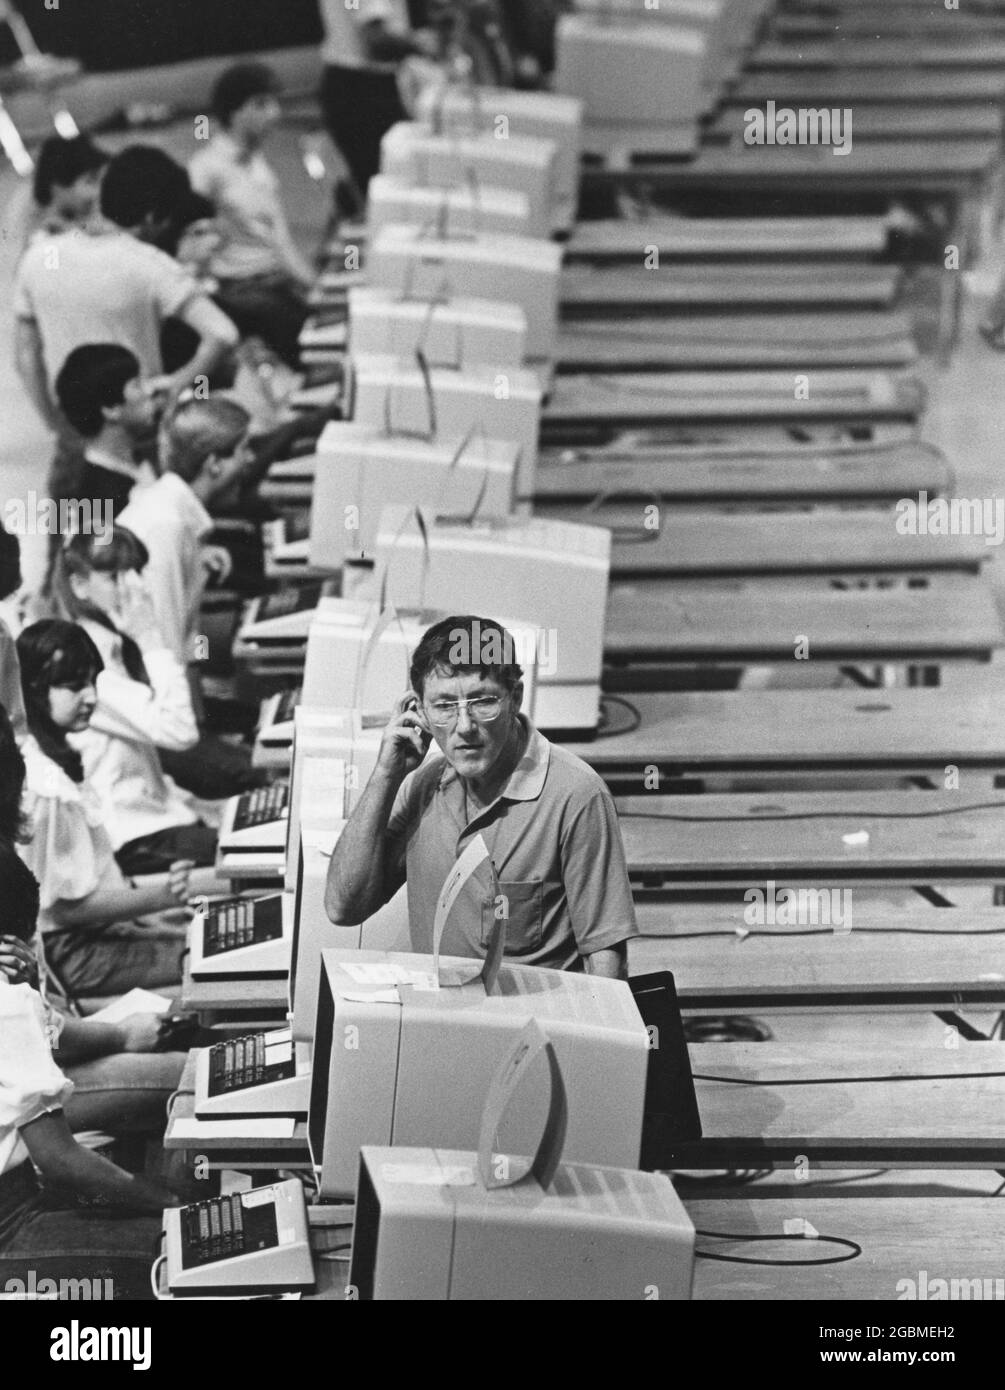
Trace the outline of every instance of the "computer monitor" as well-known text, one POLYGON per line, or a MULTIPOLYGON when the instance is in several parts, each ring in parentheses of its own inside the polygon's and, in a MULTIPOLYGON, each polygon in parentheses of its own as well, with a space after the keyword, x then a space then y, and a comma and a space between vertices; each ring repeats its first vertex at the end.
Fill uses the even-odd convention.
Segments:
POLYGON ((540 634, 535 721, 540 728, 571 737, 595 734, 599 716, 605 621, 610 568, 611 534, 607 528, 529 517, 453 519, 424 514, 421 528, 416 511, 390 504, 383 510, 377 542, 377 570, 391 603, 409 606, 419 598, 437 608, 462 594, 471 612, 482 612, 489 604, 534 621, 540 634))
MULTIPOLYGON (((359 1300, 499 1301, 588 1300, 688 1300, 691 1295, 695 1230, 668 1176, 622 1168, 562 1161, 546 1189, 531 1175, 512 1186, 486 1188, 480 1179, 475 1151, 422 1146, 364 1146, 360 1152, 349 1287, 359 1300)), ((598 1087, 593 1113, 609 1097, 598 1087)))
POLYGON ((321 437, 312 497, 308 560, 311 566, 337 568, 348 559, 373 561, 381 510, 389 499, 405 505, 427 505, 437 514, 468 515, 478 506, 485 515, 509 515, 513 509, 520 448, 516 442, 459 433, 429 441, 404 435, 388 435, 382 425, 367 426, 354 422, 331 422, 321 437))
MULTIPOLYGON (((309 633, 301 699, 307 704, 357 708, 369 715, 389 717, 398 700, 410 686, 410 662, 414 651, 428 627, 456 612, 478 612, 467 604, 467 596, 459 592, 451 596, 461 607, 386 610, 382 615, 377 604, 359 600, 323 599, 309 633)), ((511 633, 524 674, 523 713, 535 719, 537 654, 541 639, 536 624, 499 617, 495 604, 484 609, 484 616, 493 618, 511 633)))
POLYGON ((522 366, 526 355, 527 321, 521 306, 498 299, 451 296, 429 299, 405 297, 378 286, 358 286, 348 292, 348 344, 350 353, 383 353, 411 357, 420 348, 430 366, 461 368, 475 364, 487 364, 502 369, 522 366))
POLYGON ((345 926, 331 923, 325 910, 324 899, 328 868, 335 843, 344 825, 303 821, 301 825, 294 900, 289 993, 290 1013, 294 1040, 313 1040, 317 1011, 318 984, 323 950, 333 948, 354 953, 366 945, 373 949, 395 949, 407 945, 409 938, 406 893, 403 889, 387 904, 362 924, 345 926))
POLYGON ((319 829, 327 826, 333 828, 348 818, 375 766, 384 725, 383 719, 374 727, 358 710, 321 708, 301 704, 294 712, 294 736, 290 783, 289 814, 287 824, 285 890, 295 891, 297 876, 297 860, 301 824, 305 819, 319 829))
MULTIPOLYGON (((435 958, 406 952, 324 950, 319 985, 309 1117, 309 1142, 323 1200, 348 1199, 356 1188, 358 1151, 363 1144, 437 1145, 476 1148, 484 1094, 501 1059, 528 1018, 535 1018, 553 1043, 568 1093, 570 1117, 565 1149, 571 1161, 636 1167, 639 1155, 648 1059, 648 1035, 626 982, 503 962, 491 995, 479 978, 460 986, 425 988, 435 958)), ((512 1110, 512 1152, 531 1152, 541 1127, 540 1107, 531 1095, 512 1110)), ((445 958, 443 964, 462 968, 474 962, 445 958)))
POLYGON ((349 358, 352 420, 371 427, 390 429, 400 433, 421 432, 443 438, 459 438, 474 430, 482 430, 488 438, 512 441, 520 447, 515 491, 520 499, 534 496, 543 391, 539 376, 531 369, 472 364, 461 370, 444 367, 430 367, 426 373, 415 358, 384 354, 358 353, 349 358))

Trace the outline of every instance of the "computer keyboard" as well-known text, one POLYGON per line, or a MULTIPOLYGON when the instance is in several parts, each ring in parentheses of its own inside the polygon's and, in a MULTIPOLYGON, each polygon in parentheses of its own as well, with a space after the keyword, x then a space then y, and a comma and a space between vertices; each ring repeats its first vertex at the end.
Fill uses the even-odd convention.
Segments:
POLYGON ((211 1199, 185 1207, 181 1212, 182 1268, 190 1269, 251 1252, 275 1248, 279 1242, 275 1200, 267 1200, 251 1206, 242 1200, 242 1193, 211 1199))
POLYGON ((268 1046, 270 1034, 256 1033, 238 1037, 213 1045, 209 1050, 209 1080, 208 1095, 212 1097, 270 1082, 289 1079, 296 1075, 296 1064, 293 1046, 268 1046))
POLYGON ((219 956, 240 948, 280 939, 283 932, 281 899, 278 894, 265 899, 234 898, 211 905, 204 916, 202 955, 204 959, 219 956))
POLYGON ((258 788, 241 795, 236 811, 233 824, 233 831, 239 831, 284 819, 287 812, 288 800, 288 786, 284 783, 275 783, 266 787, 258 788))

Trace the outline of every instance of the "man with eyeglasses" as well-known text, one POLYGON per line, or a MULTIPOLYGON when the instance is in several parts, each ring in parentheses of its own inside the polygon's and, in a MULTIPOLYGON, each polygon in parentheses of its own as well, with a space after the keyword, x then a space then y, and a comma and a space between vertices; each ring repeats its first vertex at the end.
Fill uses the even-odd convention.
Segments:
POLYGON ((484 866, 467 882, 451 912, 441 945, 444 954, 483 957, 498 911, 506 917, 506 955, 523 963, 625 978, 627 940, 638 935, 621 836, 612 799, 601 779, 581 759, 547 741, 520 712, 524 688, 512 636, 489 619, 461 616, 444 619, 426 632, 410 664, 411 689, 402 697, 384 733, 376 767, 337 843, 327 872, 326 911, 333 924, 357 924, 378 910, 406 881, 412 949, 430 954, 436 903, 446 877, 472 839, 481 833, 498 877, 497 888, 484 866), (434 740, 441 756, 425 758, 434 740))

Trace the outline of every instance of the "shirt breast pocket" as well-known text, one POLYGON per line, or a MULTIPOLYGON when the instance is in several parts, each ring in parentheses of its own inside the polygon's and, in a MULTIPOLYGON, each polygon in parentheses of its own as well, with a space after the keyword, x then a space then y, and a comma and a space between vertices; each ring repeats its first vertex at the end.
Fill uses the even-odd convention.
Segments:
POLYGON ((485 903, 482 916, 482 947, 488 949, 495 921, 501 914, 505 920, 505 952, 507 956, 528 954, 540 948, 542 939, 542 881, 499 881, 499 897, 485 903))

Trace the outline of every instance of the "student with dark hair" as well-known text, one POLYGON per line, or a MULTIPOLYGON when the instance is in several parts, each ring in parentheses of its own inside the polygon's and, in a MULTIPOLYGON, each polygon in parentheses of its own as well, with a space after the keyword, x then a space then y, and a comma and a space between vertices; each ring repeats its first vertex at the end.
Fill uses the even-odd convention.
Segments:
MULTIPOLYGON (((74 1083, 74 1094, 66 1109, 72 1130, 101 1129, 114 1134, 127 1133, 164 1134, 166 1102, 179 1083, 186 1055, 158 1051, 162 1035, 156 1014, 131 1014, 117 1023, 59 1015, 49 1007, 48 1021, 59 1061, 74 1083)), ((0 705, 0 899, 4 903, 0 947, 0 983, 38 985, 38 965, 35 942, 40 903, 39 884, 15 848, 27 833, 20 805, 27 772, 7 714, 0 705)))
POLYGON ((184 906, 191 896, 214 891, 217 879, 209 870, 195 871, 190 861, 176 861, 167 873, 129 881, 116 862, 98 798, 83 776, 83 761, 68 736, 86 730, 97 700, 95 682, 104 664, 91 638, 79 625, 50 619, 27 627, 17 641, 30 736, 22 745, 27 771, 25 807, 31 836, 22 853, 39 882, 41 893, 40 929, 45 963, 59 989, 72 997, 120 994, 135 986, 175 987, 179 982, 185 926, 135 920, 184 906))
MULTIPOLYGON (((27 723, 20 681, 20 672, 14 637, 0 616, 0 704, 9 713, 16 736, 21 737, 27 733, 27 723)), ((0 603, 18 592, 22 585, 20 562, 20 544, 17 537, 8 532, 0 518, 0 603)))
POLYGON ((427 631, 414 653, 410 674, 412 686, 403 696, 384 733, 376 768, 335 846, 328 872, 325 907, 332 923, 353 924, 367 919, 407 881, 413 951, 430 953, 437 898, 458 857, 478 834, 484 836, 499 883, 481 871, 465 884, 446 929, 442 948, 450 955, 484 956, 500 894, 506 913, 506 954, 524 963, 618 977, 626 976, 626 944, 637 932, 624 851, 612 797, 600 777, 575 755, 548 742, 521 713, 522 671, 512 636, 492 620, 467 615, 446 618, 427 631), (441 756, 423 761, 434 740, 441 756))
POLYGON ((309 310, 305 295, 315 275, 296 245, 286 219, 278 178, 262 148, 281 115, 277 81, 272 70, 262 63, 247 63, 228 68, 217 82, 211 102, 221 128, 190 162, 189 171, 194 188, 213 202, 224 239, 210 264, 218 286, 215 297, 244 335, 261 337, 290 367, 297 367, 299 359, 298 339, 309 310))
POLYGON ((122 511, 137 483, 148 484, 157 476, 153 466, 136 462, 141 450, 149 458, 155 455, 157 425, 161 411, 161 401, 141 379, 139 362, 130 350, 112 343, 89 343, 72 350, 56 379, 56 394, 62 413, 85 442, 82 467, 74 497, 111 500, 114 517, 122 511))
POLYGON ((43 239, 29 247, 18 266, 14 292, 16 364, 23 383, 44 421, 56 432, 67 432, 55 400, 55 381, 72 350, 85 344, 108 342, 127 348, 136 356, 144 380, 156 379, 168 394, 178 394, 202 375, 208 376, 238 344, 237 328, 170 256, 142 239, 168 235, 172 208, 189 188, 186 173, 159 151, 155 160, 133 147, 113 158, 102 181, 102 209, 108 221, 43 239), (160 337, 164 321, 174 315, 194 330, 198 345, 191 358, 165 379, 160 337))
POLYGON ((84 134, 66 138, 55 134, 44 142, 36 159, 33 186, 34 201, 39 211, 40 231, 55 233, 86 224, 98 213, 101 174, 110 157, 84 134))
POLYGON ((67 539, 57 557, 54 590, 65 617, 80 624, 96 644, 105 666, 96 679, 98 701, 87 730, 73 739, 82 756, 84 776, 100 798, 106 827, 121 868, 130 876, 168 871, 177 859, 208 867, 215 862, 217 838, 163 768, 158 748, 181 753, 196 746, 199 736, 186 672, 158 631, 149 590, 142 576, 149 557, 145 545, 126 528, 114 526, 110 539, 80 534, 67 539))

